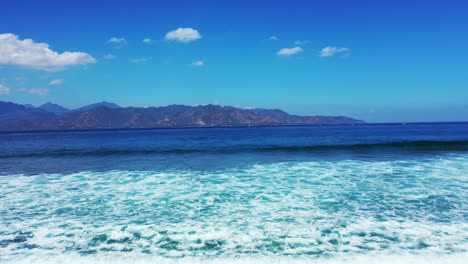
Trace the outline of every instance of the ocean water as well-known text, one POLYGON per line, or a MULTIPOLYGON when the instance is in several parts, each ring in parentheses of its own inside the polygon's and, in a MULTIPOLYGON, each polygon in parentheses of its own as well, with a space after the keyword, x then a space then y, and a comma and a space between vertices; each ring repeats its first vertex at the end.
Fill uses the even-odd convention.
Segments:
POLYGON ((187 129, 17 132, 0 133, 0 263, 319 263, 466 263, 468 253, 468 123, 446 124, 395 124, 379 125, 187 129))

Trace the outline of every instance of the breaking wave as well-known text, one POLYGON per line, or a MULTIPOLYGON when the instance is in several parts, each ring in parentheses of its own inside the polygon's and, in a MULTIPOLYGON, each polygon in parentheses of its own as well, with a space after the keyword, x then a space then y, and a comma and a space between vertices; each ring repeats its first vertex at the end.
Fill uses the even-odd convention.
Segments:
MULTIPOLYGON (((68 174, 8 175, 0 177, 0 262, 13 263, 163 263, 389 263, 461 263, 468 253, 468 193, 468 154, 419 160, 366 161, 354 160, 299 162, 283 162, 207 172, 186 170, 81 172, 68 174)), ((412 142, 411 147, 430 144, 412 142)))
POLYGON ((439 141, 425 140, 420 140, 416 141, 405 141, 378 143, 350 144, 344 144, 297 146, 268 145, 252 146, 206 147, 208 148, 160 148, 150 149, 140 148, 118 149, 108 149, 104 148, 94 149, 87 148, 83 149, 51 149, 44 151, 37 151, 6 153, 0 154, 0 158, 15 158, 54 157, 77 156, 83 157, 90 156, 115 156, 138 155, 173 154, 195 154, 199 153, 214 154, 230 154, 256 152, 299 152, 310 153, 333 152, 337 151, 342 152, 351 152, 355 153, 364 152, 393 152, 397 151, 406 152, 413 152, 468 151, 468 140, 439 141))

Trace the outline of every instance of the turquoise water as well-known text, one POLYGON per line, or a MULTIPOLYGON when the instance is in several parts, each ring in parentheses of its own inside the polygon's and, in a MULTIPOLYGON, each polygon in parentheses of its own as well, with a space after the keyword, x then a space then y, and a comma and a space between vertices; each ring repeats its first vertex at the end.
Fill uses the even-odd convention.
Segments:
POLYGON ((428 128, 422 125, 394 126, 262 128, 238 128, 215 130, 90 131, 86 132, 10 133, 1 135, 0 218, 0 263, 312 263, 462 263, 468 255, 468 129, 466 124, 439 125, 428 128))

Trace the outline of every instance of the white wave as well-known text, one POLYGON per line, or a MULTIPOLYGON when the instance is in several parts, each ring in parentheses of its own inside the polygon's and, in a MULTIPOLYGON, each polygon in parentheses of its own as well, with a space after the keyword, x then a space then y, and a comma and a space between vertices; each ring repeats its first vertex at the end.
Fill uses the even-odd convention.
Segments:
POLYGON ((216 264, 220 263, 225 264, 322 264, 421 264, 465 264, 468 254, 455 254, 453 255, 368 255, 352 256, 336 258, 324 258, 288 257, 252 257, 230 258, 165 258, 153 256, 90 256, 68 255, 51 257, 43 256, 32 256, 5 262, 5 263, 26 264, 93 264, 97 263, 104 264, 147 264, 151 263, 168 264, 216 264))
POLYGON ((0 256, 6 260, 28 261, 39 256, 56 263, 69 263, 68 260, 89 263, 107 254, 110 262, 119 263, 115 256, 127 257, 136 261, 150 261, 153 256, 160 256, 162 262, 194 260, 206 261, 215 257, 214 261, 242 261, 289 262, 309 260, 319 261, 314 258, 297 258, 303 256, 333 256, 332 260, 320 257, 320 261, 338 261, 349 255, 357 256, 375 254, 375 259, 393 259, 395 254, 412 255, 422 261, 425 255, 443 256, 457 262, 457 255, 468 253, 467 191, 468 156, 456 156, 437 159, 371 162, 357 160, 284 163, 257 165, 244 169, 232 169, 213 172, 171 171, 131 171, 85 172, 64 175, 48 174, 33 176, 12 175, 0 177, 0 256), (267 255, 260 258, 248 258, 257 255, 267 255))

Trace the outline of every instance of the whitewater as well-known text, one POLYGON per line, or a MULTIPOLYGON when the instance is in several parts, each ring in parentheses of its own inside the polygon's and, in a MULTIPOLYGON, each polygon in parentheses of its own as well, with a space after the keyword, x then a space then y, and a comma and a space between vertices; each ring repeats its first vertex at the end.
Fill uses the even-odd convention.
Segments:
POLYGON ((219 262, 248 263, 320 262, 327 263, 374 261, 381 263, 396 261, 412 263, 419 261, 432 263, 442 256, 450 256, 451 262, 461 261, 468 251, 468 226, 467 189, 468 155, 464 154, 417 160, 371 161, 352 160, 305 162, 286 162, 207 172, 193 171, 131 171, 79 172, 70 174, 12 175, 0 178, 0 213, 2 220, 0 227, 0 261, 7 263, 66 263, 110 262, 120 263, 215 263, 219 262))

